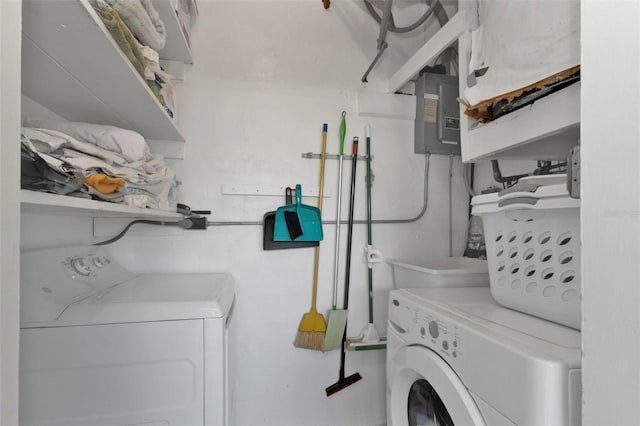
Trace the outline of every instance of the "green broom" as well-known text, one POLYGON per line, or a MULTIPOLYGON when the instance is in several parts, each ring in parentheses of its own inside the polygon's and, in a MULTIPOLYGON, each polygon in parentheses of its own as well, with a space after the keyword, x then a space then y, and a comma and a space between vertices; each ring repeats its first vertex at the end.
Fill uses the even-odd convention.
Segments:
MULTIPOLYGON (((325 337, 327 326, 323 315, 317 311, 316 305, 318 282, 320 250, 320 246, 315 247, 313 284, 312 295, 312 301, 310 311, 304 314, 300 323, 294 344, 295 347, 314 350, 323 350, 325 337)), ((326 153, 327 135, 328 125, 323 123, 322 144, 319 191, 318 200, 318 210, 322 210, 326 153)))

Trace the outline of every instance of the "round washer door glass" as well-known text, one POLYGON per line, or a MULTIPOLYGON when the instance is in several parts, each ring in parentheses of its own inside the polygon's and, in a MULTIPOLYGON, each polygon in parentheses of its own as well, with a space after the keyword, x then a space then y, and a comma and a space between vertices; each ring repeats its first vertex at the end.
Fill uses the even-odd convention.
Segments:
POLYGON ((409 426, 453 426, 454 424, 446 407, 435 390, 427 380, 423 379, 419 379, 410 387, 408 398, 408 420, 409 426))
POLYGON ((389 389, 388 404, 388 424, 396 426, 423 425, 445 426, 450 425, 461 425, 486 426, 483 418, 476 404, 468 390, 456 373, 441 357, 428 348, 420 346, 403 346, 392 352, 388 362, 387 376, 389 389))

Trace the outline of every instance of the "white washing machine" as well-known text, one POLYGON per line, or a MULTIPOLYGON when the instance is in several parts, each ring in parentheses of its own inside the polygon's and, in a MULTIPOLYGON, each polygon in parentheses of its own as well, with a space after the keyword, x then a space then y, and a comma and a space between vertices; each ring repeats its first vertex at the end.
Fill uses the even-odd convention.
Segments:
POLYGON ((90 246, 49 249, 23 253, 21 270, 20 391, 20 425, 136 425, 155 426, 228 425, 228 400, 227 346, 229 321, 234 298, 233 278, 227 273, 138 275, 127 271, 113 260, 103 247, 90 246))
POLYGON ((579 331, 502 307, 493 300, 489 287, 469 288, 392 289, 390 296, 387 343, 387 396, 388 424, 393 426, 416 425, 517 425, 564 426, 581 424, 581 336, 579 331))

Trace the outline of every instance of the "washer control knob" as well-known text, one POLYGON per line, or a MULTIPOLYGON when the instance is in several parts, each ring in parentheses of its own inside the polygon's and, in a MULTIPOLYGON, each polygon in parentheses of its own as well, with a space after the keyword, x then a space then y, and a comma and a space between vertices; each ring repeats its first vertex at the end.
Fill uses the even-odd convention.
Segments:
POLYGON ((91 270, 87 264, 85 263, 85 259, 81 258, 76 258, 71 261, 71 266, 74 271, 83 276, 87 276, 91 274, 91 270))
POLYGON ((438 338, 439 334, 439 329, 438 325, 436 321, 431 321, 429 324, 429 331, 430 335, 434 338, 438 338))
POLYGON ((103 268, 104 267, 110 263, 109 259, 104 257, 93 257, 93 262, 95 266, 99 268, 103 268))
POLYGON ((448 341, 444 340, 442 343, 442 347, 444 350, 448 350, 449 349, 449 345, 448 341))
POLYGON ((423 327, 420 328, 420 333, 423 338, 426 334, 426 329, 423 327))

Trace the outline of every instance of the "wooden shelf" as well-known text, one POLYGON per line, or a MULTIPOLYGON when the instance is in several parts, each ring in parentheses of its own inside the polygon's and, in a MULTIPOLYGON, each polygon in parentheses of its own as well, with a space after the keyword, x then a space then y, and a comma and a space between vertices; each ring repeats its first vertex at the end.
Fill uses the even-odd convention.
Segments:
MULTIPOLYGON (((184 141, 182 134, 143 80, 123 54, 87 0, 24 0, 23 5, 22 88, 23 94, 68 120, 112 125, 136 131, 148 139, 175 141, 184 141)), ((170 7, 169 0, 159 0, 158 4, 165 3, 170 7)), ((177 22, 177 17, 169 13, 172 18, 177 22)), ((180 30, 178 36, 185 38, 180 30)))
POLYGON ((25 190, 21 190, 21 209, 22 213, 30 213, 54 215, 84 216, 99 217, 132 217, 145 218, 168 219, 183 218, 178 213, 132 207, 110 202, 98 201, 48 193, 25 190))

